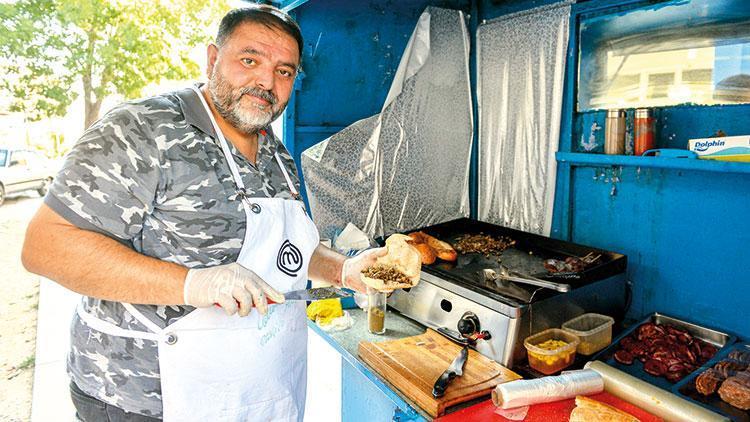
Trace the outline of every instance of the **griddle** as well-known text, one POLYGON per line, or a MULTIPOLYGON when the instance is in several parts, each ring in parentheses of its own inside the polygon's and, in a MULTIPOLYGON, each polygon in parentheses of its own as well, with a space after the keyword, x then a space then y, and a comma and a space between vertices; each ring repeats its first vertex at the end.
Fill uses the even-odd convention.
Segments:
POLYGON ((495 237, 505 236, 515 240, 515 245, 498 254, 485 255, 477 253, 459 254, 456 262, 452 263, 439 260, 430 265, 423 265, 423 271, 510 305, 515 306, 532 303, 561 293, 549 289, 506 281, 500 282, 488 280, 483 273, 484 269, 498 270, 500 262, 510 269, 545 280, 569 284, 574 289, 624 272, 627 265, 627 256, 618 253, 542 236, 468 218, 464 218, 405 232, 404 234, 419 230, 454 245, 462 235, 481 233, 495 237), (564 260, 568 257, 582 257, 590 253, 601 257, 582 272, 568 273, 550 273, 543 267, 543 261, 547 259, 564 260))

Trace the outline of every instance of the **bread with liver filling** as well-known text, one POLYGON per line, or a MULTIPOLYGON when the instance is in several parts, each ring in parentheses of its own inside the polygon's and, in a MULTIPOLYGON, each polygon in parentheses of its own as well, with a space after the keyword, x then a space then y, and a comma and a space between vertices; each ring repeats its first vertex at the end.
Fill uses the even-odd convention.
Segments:
POLYGON ((362 280, 368 286, 381 291, 391 291, 415 286, 419 282, 421 271, 421 257, 416 248, 408 243, 410 239, 407 235, 395 234, 386 239, 387 254, 377 259, 375 265, 362 270, 362 280))

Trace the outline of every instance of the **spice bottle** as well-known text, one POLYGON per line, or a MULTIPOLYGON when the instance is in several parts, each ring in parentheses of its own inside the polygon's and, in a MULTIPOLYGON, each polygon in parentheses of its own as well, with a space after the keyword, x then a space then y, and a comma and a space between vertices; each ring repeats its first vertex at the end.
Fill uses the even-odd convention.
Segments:
POLYGON ((655 148, 655 120, 652 109, 642 108, 635 111, 634 128, 634 153, 636 156, 640 156, 647 151, 655 148))
POLYGON ((605 134, 605 138, 604 153, 610 155, 623 155, 625 152, 625 133, 626 115, 624 110, 618 109, 607 110, 605 134))
POLYGON ((367 311, 368 331, 373 334, 385 334, 385 328, 386 301, 387 297, 386 292, 381 292, 371 288, 367 289, 368 296, 367 311))

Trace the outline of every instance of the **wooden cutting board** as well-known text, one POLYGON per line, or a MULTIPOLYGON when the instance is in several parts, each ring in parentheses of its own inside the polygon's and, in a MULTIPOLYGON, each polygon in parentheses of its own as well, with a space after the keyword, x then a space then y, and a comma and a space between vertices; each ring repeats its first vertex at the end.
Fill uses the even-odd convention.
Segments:
POLYGON ((454 360, 462 348, 429 328, 424 334, 401 339, 382 342, 359 342, 358 353, 360 358, 431 416, 436 417, 443 414, 448 407, 459 403, 490 394, 492 389, 498 384, 521 378, 519 375, 473 350, 470 349, 462 376, 454 379, 449 385, 444 396, 436 400, 431 394, 435 382, 454 360))

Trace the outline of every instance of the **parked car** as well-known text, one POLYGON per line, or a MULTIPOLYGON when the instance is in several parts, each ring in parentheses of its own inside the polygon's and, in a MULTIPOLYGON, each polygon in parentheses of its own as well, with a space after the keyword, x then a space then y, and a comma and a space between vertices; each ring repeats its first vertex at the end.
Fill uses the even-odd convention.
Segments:
POLYGON ((6 147, 0 146, 0 206, 4 201, 6 196, 12 194, 24 191, 35 190, 42 196, 46 195, 49 187, 53 179, 54 172, 50 164, 48 159, 38 152, 14 147, 6 147))

